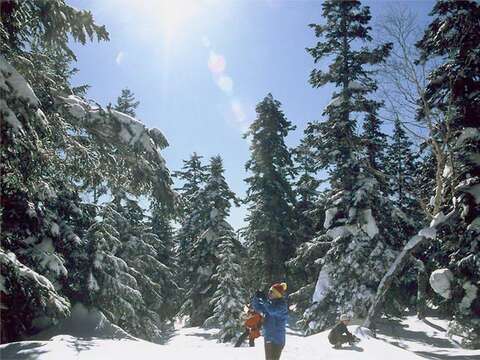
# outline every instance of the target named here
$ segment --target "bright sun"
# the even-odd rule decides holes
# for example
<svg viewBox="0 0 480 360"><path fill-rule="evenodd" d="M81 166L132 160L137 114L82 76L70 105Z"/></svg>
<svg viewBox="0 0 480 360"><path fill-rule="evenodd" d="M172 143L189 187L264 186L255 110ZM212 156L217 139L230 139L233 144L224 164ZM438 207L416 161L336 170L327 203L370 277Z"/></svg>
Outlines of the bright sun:
<svg viewBox="0 0 480 360"><path fill-rule="evenodd" d="M168 43L169 42L178 36L189 24L200 12L201 9L204 2L200 0L142 0L134 2L138 6L138 10L141 14L143 19L149 19L153 21L151 29L161 32L165 37Z"/></svg>

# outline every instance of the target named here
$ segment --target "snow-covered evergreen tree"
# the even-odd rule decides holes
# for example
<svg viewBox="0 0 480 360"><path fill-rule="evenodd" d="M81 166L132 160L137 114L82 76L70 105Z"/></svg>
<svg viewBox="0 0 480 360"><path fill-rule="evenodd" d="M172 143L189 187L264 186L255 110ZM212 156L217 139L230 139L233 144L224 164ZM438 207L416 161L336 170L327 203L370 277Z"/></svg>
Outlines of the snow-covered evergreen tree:
<svg viewBox="0 0 480 360"><path fill-rule="evenodd" d="M165 315L164 309L170 300L165 298L169 294L174 293L176 288L173 271L160 261L160 251L164 250L159 238L145 219L144 211L135 200L130 199L119 191L113 200L100 208L97 217L85 236L85 246L77 256L81 263L81 269L72 289L75 298L86 305L99 308L109 320L136 336L157 342L161 337L164 323L169 317Z"/></svg>
<svg viewBox="0 0 480 360"><path fill-rule="evenodd" d="M201 220L198 213L203 204L198 200L199 191L203 184L206 178L206 167L201 162L202 157L194 152L188 160L183 160L184 164L181 171L174 171L173 176L183 182L182 187L175 189L179 192L181 211L180 217L181 227L176 235L177 239L177 253L183 268L190 272L189 264L189 252L193 242L200 234L204 230L198 227Z"/></svg>
<svg viewBox="0 0 480 360"><path fill-rule="evenodd" d="M3 259L6 265L2 270L2 298L9 306L2 307L1 318L15 319L15 323L2 321L2 341L11 341L29 335L68 313L69 300L86 300L98 285L98 281L83 272L91 270L87 260L98 252L87 250L91 244L102 250L107 255L116 257L116 242L112 240L114 232L112 227L97 228L96 208L81 202L80 194L92 184L108 183L113 186L120 184L133 193L149 195L166 204L174 202L169 173L159 152L167 143L161 132L155 129L150 130L136 120L124 114L89 103L80 97L85 93L86 87L71 87L69 80L74 71L69 65L75 56L68 46L70 38L84 44L87 39L107 40L108 35L104 28L96 25L88 11L74 9L61 1L40 2L39 1L2 1L2 20L0 24L0 44L2 55L0 59L0 101L2 141L1 211L2 215L2 247L7 255ZM93 264L98 267L105 266L104 272L122 269L123 263L118 258L109 262ZM132 289L130 300L135 303L137 297ZM129 287L130 277L121 279ZM89 305L101 307L102 301ZM81 278L86 281L78 287Z"/></svg>
<svg viewBox="0 0 480 360"><path fill-rule="evenodd" d="M221 158L217 156L212 158L209 166L205 186L198 192L198 198L202 203L199 226L203 231L193 242L189 252L191 268L188 274L188 288L185 301L182 307L181 313L189 316L190 325L197 326L203 324L207 318L212 316L216 302L211 299L217 291L219 276L214 276L220 263L219 259L218 248L223 241L235 241L235 235L231 227L226 220L229 214L231 202L238 202L234 194L230 189L223 175L224 171ZM241 259L237 259L232 265L238 264ZM243 299L230 299L234 301L243 301ZM227 292L224 296L230 296Z"/></svg>
<svg viewBox="0 0 480 360"><path fill-rule="evenodd" d="M418 169L412 149L413 144L407 135L400 120L396 119L394 125L391 144L387 147L386 164L385 173L388 175L389 195L396 207L405 213L416 224L415 228L418 229L424 219L425 215L422 215L420 206L416 197L416 176Z"/></svg>
<svg viewBox="0 0 480 360"><path fill-rule="evenodd" d="M230 341L239 335L244 329L243 325L240 320L242 312L248 297L239 274L243 273L241 257L244 253L244 249L237 239L233 229L229 228L227 225L220 236L220 243L217 254L219 261L218 265L212 279L218 283L217 288L209 304L213 306L213 315L208 318L205 322L206 327L212 325L220 328L219 336L219 340L223 342Z"/></svg>
<svg viewBox="0 0 480 360"><path fill-rule="evenodd" d="M163 264L170 272L162 272L161 276L162 288L162 306L160 310L160 319L165 320L172 319L177 312L179 307L179 301L180 291L175 274L180 273L180 268L175 250L175 237L172 223L174 216L172 209L164 204L154 201L151 206L151 218L150 223L151 231L157 236L159 240L156 247L157 255L157 260Z"/></svg>
<svg viewBox="0 0 480 360"><path fill-rule="evenodd" d="M79 198L74 186L68 181L63 161L58 155L58 149L70 145L75 146L66 132L67 121L56 113L53 104L56 95L61 91L70 90L68 78L71 73L65 65L75 57L67 45L68 38L84 43L89 39L105 40L109 38L105 30L94 23L90 13L74 9L61 1L54 3L42 3L27 0L23 2L11 1L2 2L0 29L0 66L1 160L0 211L2 218L1 244L2 248L2 295L1 326L2 342L15 340L48 326L69 312L69 302L62 290L67 278L72 275L72 269L67 269L69 251L80 242L73 229L83 216ZM54 64L62 65L55 72Z"/></svg>
<svg viewBox="0 0 480 360"><path fill-rule="evenodd" d="M310 243L323 223L323 215L325 210L321 204L325 194L319 192L318 188L321 182L315 177L317 170L315 163L315 158L306 140L307 133L305 137L298 146L294 149L293 154L296 168L297 178L294 184L294 190L297 197L294 212L297 224L296 229L296 252L294 257L288 261L288 266L290 297L290 301L296 304L297 312L301 308L305 310L304 304L309 302L314 289L306 290L305 287L310 287L315 281L312 277L312 273L309 261L306 259L309 257L306 243ZM313 271L313 277L318 276L318 271ZM318 255L312 262L318 258Z"/></svg>
<svg viewBox="0 0 480 360"><path fill-rule="evenodd" d="M303 141L293 152L296 168L297 178L294 185L295 192L297 196L297 200L295 206L295 213L298 218L297 220L298 224L296 231L297 233L297 243L300 244L312 239L317 230L318 218L320 214L317 210L317 203L319 196L318 188L321 182L315 177L316 173L315 159L312 154L308 146ZM288 288L292 289L291 284Z"/></svg>
<svg viewBox="0 0 480 360"><path fill-rule="evenodd" d="M136 110L140 102L136 101L134 93L130 89L126 88L121 90L121 95L117 99L114 109L120 112L128 115L132 117L136 117Z"/></svg>
<svg viewBox="0 0 480 360"><path fill-rule="evenodd" d="M437 234L437 240L445 255L437 266L447 268L452 275L449 279L450 291L441 293L454 307L454 319L450 325L450 332L463 334L466 345L480 349L480 290L478 284L480 280L480 176L480 134L478 118L480 111L480 59L478 55L480 40L480 5L475 1L446 1L440 0L435 5L431 14L434 18L417 46L421 49L421 62L438 56L442 59L441 64L430 73L426 92L426 98L432 110L444 113L444 119L438 131L448 135L451 162L446 164L443 174L445 185L441 208L444 213L455 211L456 216L453 221L447 222ZM430 281L435 290L439 291L433 276ZM420 112L420 118L428 114Z"/></svg>
<svg viewBox="0 0 480 360"><path fill-rule="evenodd" d="M331 1L323 2L323 14L327 22L322 25L311 24L316 36L324 39L308 50L316 62L326 57L334 56L327 72L315 69L311 73L310 82L316 88L332 82L339 90L325 109L326 122L312 123L309 131L314 134L312 148L316 148L320 167L328 170L331 189L324 220L325 235L319 235L320 243L329 243L327 252L321 260L321 269L317 282L312 305L305 313L304 318L308 332L319 331L332 324L341 312L349 312L358 317L365 317L381 278L395 258L395 248L401 246L401 221L386 197L382 196L381 186L376 178L382 178L371 162L380 158L371 145L378 144L365 143L357 133L353 113L364 112L370 125L381 104L366 97L376 89L376 83L372 76L371 66L383 61L390 51L391 45L386 44L371 50L360 44L371 41L368 23L371 18L369 8L361 6L359 1Z"/></svg>
<svg viewBox="0 0 480 360"><path fill-rule="evenodd" d="M204 203L200 197L200 189L203 185L207 175L206 168L201 162L202 157L193 152L189 160L183 160L184 165L181 171L174 172L173 176L183 182L182 186L177 189L180 200L180 227L175 235L176 249L176 255L178 259L180 270L177 276L177 282L182 290L180 297L183 299L190 286L190 277L193 271L193 266L190 254L191 250L196 239L201 235L204 230L205 217L208 216L207 212L204 208Z"/></svg>
<svg viewBox="0 0 480 360"><path fill-rule="evenodd" d="M246 135L251 138L251 158L246 165L246 169L253 174L245 180L249 186L246 199L249 212L246 220L248 224L243 233L247 243L251 265L253 278L249 281L257 288L265 287L276 281L285 280L285 262L294 255L295 247L295 223L293 213L295 198L290 181L293 176L293 164L290 152L285 143L285 138L288 134L294 128L280 109L281 103L275 99L269 93L256 107L257 116Z"/></svg>
<svg viewBox="0 0 480 360"><path fill-rule="evenodd" d="M383 123L375 112L369 112L363 122L363 132L361 137L365 147L365 152L366 160L372 174L376 175L376 178L384 194L387 194L387 180L384 175L385 169L385 152L387 148L387 135L381 131L381 126Z"/></svg>

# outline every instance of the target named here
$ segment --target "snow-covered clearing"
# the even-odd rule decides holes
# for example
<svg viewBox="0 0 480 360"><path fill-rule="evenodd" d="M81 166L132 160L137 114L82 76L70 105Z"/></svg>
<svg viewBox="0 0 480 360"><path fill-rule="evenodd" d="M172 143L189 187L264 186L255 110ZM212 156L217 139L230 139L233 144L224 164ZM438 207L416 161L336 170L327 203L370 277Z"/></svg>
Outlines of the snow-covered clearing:
<svg viewBox="0 0 480 360"><path fill-rule="evenodd" d="M262 341L257 341L257 346L253 348L246 347L234 348L229 344L218 344L214 337L216 330L208 330L197 328L183 328L177 330L172 338L163 346L139 340L119 339L82 338L68 335L56 335L48 341L27 341L0 345L0 359L5 360L15 359L20 360L63 360L76 359L81 360L112 359L116 360L129 359L147 360L152 359L170 359L247 360L264 358ZM471 351L458 348L446 337L437 320L428 320L427 324L412 317L402 321L385 320L378 335L379 339L363 336L361 342L354 346L346 346L338 350L333 349L327 338L328 331L307 337L302 337L289 330L287 337L287 344L282 355L282 360L309 360L313 359L346 360L364 360L386 359L390 360L437 359L480 359L480 351ZM350 330L355 332L356 326L351 326Z"/></svg>
<svg viewBox="0 0 480 360"><path fill-rule="evenodd" d="M448 321L432 317L428 317L424 321L420 320L415 316L410 316L405 319L399 320L393 320L383 319L377 337L397 346L427 358L432 359L472 359L480 360L480 350L468 350L460 348L458 344L447 337L446 332Z"/></svg>

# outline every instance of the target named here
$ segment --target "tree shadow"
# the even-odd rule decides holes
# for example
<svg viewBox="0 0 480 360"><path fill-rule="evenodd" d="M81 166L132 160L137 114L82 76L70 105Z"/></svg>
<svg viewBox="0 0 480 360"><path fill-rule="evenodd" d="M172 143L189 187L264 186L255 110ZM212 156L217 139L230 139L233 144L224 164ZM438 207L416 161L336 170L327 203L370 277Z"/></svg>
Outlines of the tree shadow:
<svg viewBox="0 0 480 360"><path fill-rule="evenodd" d="M66 341L70 347L74 348L77 352L78 353L89 350L95 346L93 342L92 343L93 338L89 338L85 337L87 338L76 338L69 340Z"/></svg>
<svg viewBox="0 0 480 360"><path fill-rule="evenodd" d="M351 351L364 352L364 349L361 347L357 345L349 345L351 346L341 347L334 350L346 350Z"/></svg>
<svg viewBox="0 0 480 360"><path fill-rule="evenodd" d="M43 342L18 342L14 343L7 344L2 348L0 350L0 359L5 360L33 360L37 359L42 354L43 354L49 351L46 349L42 349L46 344Z"/></svg>
<svg viewBox="0 0 480 360"><path fill-rule="evenodd" d="M458 360L462 359L469 360L480 360L480 355L465 355L456 353L452 350L458 349L458 346L447 338L440 338L429 335L422 331L416 331L408 329L408 324L400 323L401 319L380 319L378 330L376 334L389 337L383 340L398 347L405 349L425 358L441 360ZM444 328L425 319L421 320L436 331L440 333L444 333L447 331ZM410 349L410 345L404 341L433 347L431 351L424 349Z"/></svg>
<svg viewBox="0 0 480 360"><path fill-rule="evenodd" d="M215 338L215 334L201 333L192 333L190 334L186 334L186 336L192 336L199 337L203 338L207 340L210 340Z"/></svg>
<svg viewBox="0 0 480 360"><path fill-rule="evenodd" d="M428 335L421 331L408 330L408 325L404 324L400 324L398 319L382 319L377 333L391 337L421 344L425 344L440 348L452 349L457 347L449 340L444 338L436 338ZM443 328L424 320L425 323L440 332L446 332Z"/></svg>
<svg viewBox="0 0 480 360"><path fill-rule="evenodd" d="M423 319L422 321L429 326L437 330L438 331L442 332L446 332L447 330L440 326L433 323L426 319Z"/></svg>

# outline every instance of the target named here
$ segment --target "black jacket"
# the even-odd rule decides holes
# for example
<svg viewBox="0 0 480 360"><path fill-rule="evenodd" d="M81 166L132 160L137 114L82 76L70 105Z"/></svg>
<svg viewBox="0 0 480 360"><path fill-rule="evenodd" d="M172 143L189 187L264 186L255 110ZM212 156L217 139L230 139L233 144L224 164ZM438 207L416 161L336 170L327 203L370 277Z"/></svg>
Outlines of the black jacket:
<svg viewBox="0 0 480 360"><path fill-rule="evenodd" d="M342 335L346 335L348 337L353 339L353 335L349 332L346 326L341 322L338 323L338 324L333 327L328 336L328 338L331 343L336 343L340 338L341 340Z"/></svg>

